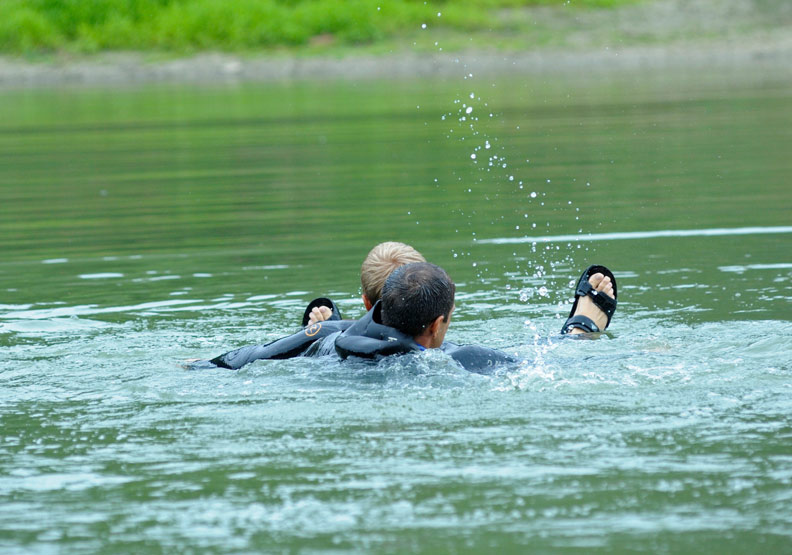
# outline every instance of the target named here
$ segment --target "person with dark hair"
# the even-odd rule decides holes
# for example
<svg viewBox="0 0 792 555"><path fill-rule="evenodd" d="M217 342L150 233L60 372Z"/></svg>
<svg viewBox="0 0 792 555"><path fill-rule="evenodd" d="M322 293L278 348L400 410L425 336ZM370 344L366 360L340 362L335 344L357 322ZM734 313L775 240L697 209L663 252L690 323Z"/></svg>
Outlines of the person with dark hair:
<svg viewBox="0 0 792 555"><path fill-rule="evenodd" d="M384 284L381 300L361 319L333 340L336 353L344 359L351 357L374 359L428 349L440 348L468 371L479 373L490 373L498 366L505 363L515 363L516 359L500 351L474 345L461 346L444 341L454 308L455 284L443 269L435 265L423 262L404 265L393 271Z"/></svg>
<svg viewBox="0 0 792 555"><path fill-rule="evenodd" d="M447 329L454 307L455 285L446 272L438 266L428 263L413 263L401 267L390 274L384 290L382 319L385 325L393 327L405 333L421 339L419 343L435 343L437 337ZM423 345L427 347L435 347L442 343L441 336L438 345Z"/></svg>
<svg viewBox="0 0 792 555"><path fill-rule="evenodd" d="M218 367L237 369L255 360L292 358L299 356L318 356L336 354L344 359L352 357L377 360L387 356L440 348L467 370L478 373L491 373L500 364L517 362L514 358L500 351L474 345L458 345L444 341L454 308L455 285L444 269L432 264L420 262L405 265L394 270L386 280L382 290L382 297L363 318L357 321L332 320L314 323L299 332L264 345L245 347L226 353L208 361L191 361L190 368L194 369Z"/></svg>
<svg viewBox="0 0 792 555"><path fill-rule="evenodd" d="M393 355L439 348L470 372L490 373L503 364L515 363L516 359L503 352L475 345L458 345L444 341L454 308L455 285L443 268L424 262L414 262L398 267L389 274L382 288L382 295L364 317L357 321L335 320L314 322L299 332L264 345L245 347L226 353L208 361L188 361L193 369L217 367L236 369L256 360L337 354L342 358L378 359ZM612 273L603 266L591 266L581 274L575 293L575 299L569 316L561 330L561 335L595 333L606 329L616 308L616 283ZM330 302L333 317L339 318L337 307L327 299L316 299ZM306 309L303 324L307 323L313 303Z"/></svg>
<svg viewBox="0 0 792 555"><path fill-rule="evenodd" d="M341 357L378 358L395 354L439 348L455 360L468 371L479 373L490 373L503 364L515 363L516 359L503 352L476 345L458 345L444 341L454 308L455 285L444 269L429 263L411 263L395 269L385 282L381 299L364 317L334 339L335 350ZM573 335L599 332L607 328L616 307L616 283L612 273L603 266L589 266L581 276L575 292L575 299L569 316L560 333Z"/></svg>
<svg viewBox="0 0 792 555"><path fill-rule="evenodd" d="M247 346L230 351L210 360L190 359L185 361L187 367L193 369L219 367L237 369L255 360L268 359L282 359L303 356L314 343L344 330L353 324L354 320L343 320L336 304L329 298L322 297L311 300L304 312L301 326L306 329L267 344ZM367 312L380 299L386 279L395 269L405 264L416 262L425 262L423 255L411 246L401 242L389 241L378 244L371 249L363 261L361 268L362 301Z"/></svg>

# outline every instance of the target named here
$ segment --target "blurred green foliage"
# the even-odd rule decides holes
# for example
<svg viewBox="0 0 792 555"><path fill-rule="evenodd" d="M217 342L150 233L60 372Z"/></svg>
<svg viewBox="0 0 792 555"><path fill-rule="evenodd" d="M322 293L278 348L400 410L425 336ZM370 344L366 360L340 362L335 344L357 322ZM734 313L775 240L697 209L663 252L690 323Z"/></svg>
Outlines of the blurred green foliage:
<svg viewBox="0 0 792 555"><path fill-rule="evenodd" d="M58 51L91 52L106 50L143 50L181 53L202 50L237 51L334 44L344 45L373 43L388 38L413 35L426 22L433 27L459 31L495 30L508 25L508 17L503 17L503 11L541 4L581 8L621 5L635 0L460 0L456 1L390 0L1 0L0 5L0 51L21 54Z"/></svg>

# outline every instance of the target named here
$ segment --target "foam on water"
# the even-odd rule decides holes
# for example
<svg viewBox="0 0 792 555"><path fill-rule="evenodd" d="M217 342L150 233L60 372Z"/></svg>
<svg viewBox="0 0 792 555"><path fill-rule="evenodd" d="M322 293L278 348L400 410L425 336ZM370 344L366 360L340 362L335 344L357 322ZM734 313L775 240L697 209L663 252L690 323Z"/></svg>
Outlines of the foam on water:
<svg viewBox="0 0 792 555"><path fill-rule="evenodd" d="M590 233L585 234L549 235L545 236L479 239L478 242L484 244L507 244L564 242L575 241L597 241L649 239L675 237L709 237L792 233L792 226L763 227L755 226L753 227L696 229L684 230L663 230L634 232ZM530 196L535 197L534 192Z"/></svg>
<svg viewBox="0 0 792 555"><path fill-rule="evenodd" d="M3 449L5 463L26 473L0 480L7 501L2 526L17 522L12 514L32 502L47 502L47 520L25 524L38 542L57 541L64 530L85 550L98 546L91 533L111 517L118 546L138 540L141 525L150 539L167 544L183 533L205 548L260 545L295 535L336 538L340 545L392 545L383 539L408 530L430 542L429 529L440 542L472 528L486 527L501 538L527 536L546 546L598 547L607 535L624 533L646 537L677 531L703 535L727 526L746 529L758 522L781 529L786 523L783 497L792 487L792 473L780 437L789 437L789 394L792 389L792 354L779 338L792 336L790 322L711 323L698 326L670 323L663 317L618 315L612 332L598 340L545 340L559 321L537 318L539 339L516 337L514 316L495 317L483 323L460 322L457 339L497 340L523 361L492 376L469 375L439 351L378 364L342 363L332 357L258 362L240 370L181 371L177 361L191 355L218 352L241 339L212 335L219 321L231 314L221 307L214 316L188 321L141 316L128 325L51 330L32 358L28 346L5 348ZM287 331L270 325L269 333Z"/></svg>

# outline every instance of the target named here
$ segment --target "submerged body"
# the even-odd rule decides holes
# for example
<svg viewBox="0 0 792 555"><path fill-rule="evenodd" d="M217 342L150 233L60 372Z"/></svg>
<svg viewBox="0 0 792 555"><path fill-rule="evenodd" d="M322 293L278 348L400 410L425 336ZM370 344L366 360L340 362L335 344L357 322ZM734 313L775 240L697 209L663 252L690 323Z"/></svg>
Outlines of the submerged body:
<svg viewBox="0 0 792 555"><path fill-rule="evenodd" d="M466 370L488 375L501 365L517 362L515 358L503 352L476 345L458 345L444 341L453 308L454 284L442 269L427 263L411 263L394 270L385 283L384 300L378 300L362 319L356 321L342 320L338 308L332 300L325 298L314 299L306 308L302 321L304 330L264 345L249 346L231 351L207 361L195 361L189 366L193 369L219 367L235 370L256 360L336 355L343 359L354 358L379 360L384 357L423 351L429 348L439 348ZM604 266L592 265L585 270L579 279L572 308L561 332L562 336L580 337L607 328L617 304L616 280L611 271ZM330 308L330 319L313 323L305 327L314 311L321 306ZM438 292L441 296L445 287L447 294L445 311L431 304ZM416 320L417 313L428 307L430 312ZM406 302L407 297L414 294L413 302ZM432 285L439 285L431 295ZM385 314L383 307L391 306ZM385 325L384 320L394 325Z"/></svg>
<svg viewBox="0 0 792 555"><path fill-rule="evenodd" d="M379 301L361 320L333 320L315 323L296 333L264 345L247 346L223 354L208 361L197 361L190 366L194 369L220 367L236 370L256 360L284 359L304 356L309 357L335 355L343 359L354 358L378 360L384 357L427 350L412 337L381 323L381 305ZM476 345L459 345L444 341L440 348L466 370L476 373L488 374L504 364L515 363L516 359L503 352Z"/></svg>

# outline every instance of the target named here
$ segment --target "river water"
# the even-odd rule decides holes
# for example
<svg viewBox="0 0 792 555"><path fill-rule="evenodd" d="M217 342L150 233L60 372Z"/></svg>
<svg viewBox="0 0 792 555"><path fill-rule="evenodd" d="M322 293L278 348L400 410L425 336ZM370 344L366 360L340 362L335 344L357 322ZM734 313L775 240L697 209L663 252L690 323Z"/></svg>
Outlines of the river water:
<svg viewBox="0 0 792 555"><path fill-rule="evenodd" d="M458 80L0 92L0 551L12 553L88 552L429 551L579 550L586 552L790 551L792 543L792 195L792 82L783 73L746 71L479 79L461 69ZM212 357L238 346L266 342L296 330L305 304L315 296L331 295L347 317L361 317L358 266L369 249L383 239L407 241L448 271L457 283L457 306L448 339L504 349L517 355L521 364L492 376L469 375L440 353L370 366L327 358L260 361L240 370L186 371L179 364L185 357ZM596 341L549 342L569 309L570 284L589 263L606 264L616 272L621 303L609 331Z"/></svg>

